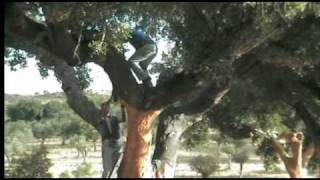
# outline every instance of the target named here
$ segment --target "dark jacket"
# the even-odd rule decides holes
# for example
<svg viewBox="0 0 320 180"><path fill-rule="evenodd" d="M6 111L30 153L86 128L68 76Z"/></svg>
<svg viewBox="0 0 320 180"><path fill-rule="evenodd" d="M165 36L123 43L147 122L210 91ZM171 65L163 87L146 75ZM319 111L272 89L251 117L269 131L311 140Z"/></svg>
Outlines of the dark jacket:
<svg viewBox="0 0 320 180"><path fill-rule="evenodd" d="M131 38L128 39L129 43L133 46L136 48L134 49L138 49L147 44L154 44L155 42L145 33L141 27L136 27L138 28L135 28L131 34Z"/></svg>
<svg viewBox="0 0 320 180"><path fill-rule="evenodd" d="M105 134L103 134L102 139L105 140L105 139L116 140L120 139L120 128L119 123L120 123L117 117L115 116L112 116L107 118L111 118L109 120L111 125L112 133L110 133L108 128L107 126L107 122L104 120L102 121L104 129L105 129Z"/></svg>

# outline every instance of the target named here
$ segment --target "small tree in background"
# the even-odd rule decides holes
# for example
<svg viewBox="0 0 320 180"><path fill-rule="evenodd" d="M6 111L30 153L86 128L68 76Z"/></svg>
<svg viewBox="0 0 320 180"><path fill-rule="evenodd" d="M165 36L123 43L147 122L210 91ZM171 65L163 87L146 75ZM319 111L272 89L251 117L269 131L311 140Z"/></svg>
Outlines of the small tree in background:
<svg viewBox="0 0 320 180"><path fill-rule="evenodd" d="M87 140L86 142L86 137L82 135L76 135L72 136L69 140L70 145L71 145L75 148L76 148L78 155L77 153L77 157L79 157L81 155L83 159L83 162L86 162L86 157L89 150L89 146Z"/></svg>
<svg viewBox="0 0 320 180"><path fill-rule="evenodd" d="M84 131L83 133L86 138L86 140L94 142L93 143L94 150L96 153L96 143L101 137L97 130L92 127L92 126L87 123L82 123L84 124L82 128L83 132Z"/></svg>
<svg viewBox="0 0 320 180"><path fill-rule="evenodd" d="M228 144L224 146L223 146L221 150L227 155L228 159L228 170L232 169L231 168L231 166L232 158L235 152L235 147L234 145L230 143L231 144Z"/></svg>
<svg viewBox="0 0 320 180"><path fill-rule="evenodd" d="M234 154L232 159L233 159L234 162L239 163L240 166L239 177L242 177L242 175L244 163L248 161L249 159L249 157L248 150L245 148L241 149L237 149L235 154Z"/></svg>
<svg viewBox="0 0 320 180"><path fill-rule="evenodd" d="M48 153L47 148L43 146L39 147L41 148L34 148L31 154L25 153L20 158L16 158L12 159L8 173L7 172L8 177L23 178L49 178L53 176L48 172L49 168L53 165L50 159L47 157Z"/></svg>
<svg viewBox="0 0 320 180"><path fill-rule="evenodd" d="M30 124L25 121L21 120L14 122L6 122L5 125L5 155L9 163L10 163L11 158L15 156L25 152L30 149L31 146L28 146L28 143L31 143L34 139Z"/></svg>
<svg viewBox="0 0 320 180"><path fill-rule="evenodd" d="M59 122L54 119L44 119L39 122L33 122L32 124L32 128L33 134L36 138L41 139L41 145L44 145L46 139L50 138L57 134L59 127Z"/></svg>
<svg viewBox="0 0 320 180"><path fill-rule="evenodd" d="M75 135L79 135L82 134L81 129L82 124L84 124L80 118L74 114L68 113L64 116L60 118L60 128L59 135L61 136L62 140L62 145L64 145L66 140Z"/></svg>
<svg viewBox="0 0 320 180"><path fill-rule="evenodd" d="M202 177L205 178L209 177L212 173L216 172L219 168L219 163L214 157L210 156L198 156L196 157L190 161L190 165L192 169L201 174Z"/></svg>
<svg viewBox="0 0 320 180"><path fill-rule="evenodd" d="M277 170L277 168L276 164L279 163L279 160L275 151L272 145L271 139L265 138L264 137L260 144L259 143L256 152L256 154L260 156L262 159L264 164L264 168L266 172L272 172L275 170Z"/></svg>
<svg viewBox="0 0 320 180"><path fill-rule="evenodd" d="M53 118L57 117L65 111L69 109L67 105L64 105L66 104L58 101L51 101L43 105L43 110L42 114L43 118Z"/></svg>

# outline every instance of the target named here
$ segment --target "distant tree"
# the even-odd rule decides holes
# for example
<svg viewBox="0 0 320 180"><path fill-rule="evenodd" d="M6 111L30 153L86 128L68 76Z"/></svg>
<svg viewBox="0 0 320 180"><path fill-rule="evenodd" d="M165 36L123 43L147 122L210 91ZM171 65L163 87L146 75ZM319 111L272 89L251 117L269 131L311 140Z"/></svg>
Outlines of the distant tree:
<svg viewBox="0 0 320 180"><path fill-rule="evenodd" d="M32 142L34 139L30 124L25 121L19 120L20 121L12 122L6 122L5 125L5 151L5 155L10 164L10 162L11 158L16 155L26 152L32 146L28 146L28 143Z"/></svg>
<svg viewBox="0 0 320 180"><path fill-rule="evenodd" d="M74 114L72 113L67 113L60 118L59 117L60 126L58 134L61 136L62 140L62 145L64 145L66 140L73 136L74 135L78 135L83 134L82 125L86 123L82 122L80 118Z"/></svg>
<svg viewBox="0 0 320 180"><path fill-rule="evenodd" d="M191 149L197 146L198 145L203 144L208 142L210 136L209 135L209 129L208 122L204 120L194 124L186 130L182 135L182 138L184 138L183 145L186 149Z"/></svg>
<svg viewBox="0 0 320 180"><path fill-rule="evenodd" d="M210 156L198 156L196 157L190 161L190 164L191 168L201 174L202 177L205 178L209 177L210 175L219 169L219 162L214 157Z"/></svg>
<svg viewBox="0 0 320 180"><path fill-rule="evenodd" d="M61 111L65 111L65 107L62 105L64 104L58 101L51 101L43 105L43 115L42 113L43 118L53 118L58 116Z"/></svg>
<svg viewBox="0 0 320 180"><path fill-rule="evenodd" d="M93 143L94 151L96 151L96 143L101 137L97 130L92 127L92 126L87 123L82 123L85 124L82 128L84 132L85 133L83 133L86 138L86 140L94 142Z"/></svg>
<svg viewBox="0 0 320 180"><path fill-rule="evenodd" d="M40 102L35 100L23 100L25 99L21 100L16 103L8 105L7 109L7 113L8 115L12 121L21 120L26 120L31 121L36 120L40 120L42 115L42 106Z"/></svg>
<svg viewBox="0 0 320 180"><path fill-rule="evenodd" d="M41 145L44 145L46 139L50 138L56 135L57 135L58 131L56 130L58 129L60 124L59 123L56 119L44 119L39 122L33 122L32 125L32 131L35 138L41 139Z"/></svg>
<svg viewBox="0 0 320 180"><path fill-rule="evenodd" d="M46 147L42 146L39 148L37 148L33 150L31 154L25 153L24 154L24 155L19 158L15 158L13 159L11 165L10 163L10 168L7 174L9 176L7 177L24 178L51 178L52 176L48 171L51 166L53 165L51 161L47 156L48 155L48 151Z"/></svg>
<svg viewBox="0 0 320 180"><path fill-rule="evenodd" d="M233 156L233 160L234 162L239 163L240 166L239 177L242 177L244 163L248 161L249 160L249 156L248 151L246 148L241 148L243 149L237 149L235 154Z"/></svg>
<svg viewBox="0 0 320 180"><path fill-rule="evenodd" d="M75 148L76 148L78 154L77 156L79 157L81 155L83 159L83 162L86 162L86 158L89 150L89 146L87 141L86 140L85 136L81 135L76 135L72 136L69 140L70 145L71 145Z"/></svg>
<svg viewBox="0 0 320 180"><path fill-rule="evenodd" d="M222 153L223 152L227 155L228 159L228 168L230 171L231 167L232 158L235 152L235 148L233 144L231 143L228 144L222 147L221 151L222 149Z"/></svg>

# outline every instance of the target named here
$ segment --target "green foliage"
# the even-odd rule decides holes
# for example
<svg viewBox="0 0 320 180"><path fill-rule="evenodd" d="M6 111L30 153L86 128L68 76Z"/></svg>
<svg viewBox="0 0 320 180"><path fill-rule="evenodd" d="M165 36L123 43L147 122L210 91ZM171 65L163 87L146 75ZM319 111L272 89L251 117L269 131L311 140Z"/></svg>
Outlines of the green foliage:
<svg viewBox="0 0 320 180"><path fill-rule="evenodd" d="M11 122L7 122L6 121L4 131L5 129L5 138L4 136L5 142L5 155L9 158L13 156L18 155L29 150L30 150L31 146L28 145L28 143L31 143L34 139L30 124L30 123L20 120L19 121Z"/></svg>
<svg viewBox="0 0 320 180"><path fill-rule="evenodd" d="M63 139L67 139L72 136L77 134L81 134L80 124L79 121L76 121L67 119L63 119L61 122L61 126L59 127L61 127L59 133L60 137L61 135Z"/></svg>
<svg viewBox="0 0 320 180"><path fill-rule="evenodd" d="M43 112L42 114L43 118L52 118L57 117L60 113L61 115L61 112L65 110L66 106L65 108L64 104L58 101L51 101L43 105Z"/></svg>
<svg viewBox="0 0 320 180"><path fill-rule="evenodd" d="M86 157L89 150L90 146L87 141L85 136L81 135L76 135L72 136L69 140L69 144L73 146L75 149L76 147L77 153L78 151L78 156L81 155L83 159L83 163L84 162L86 161Z"/></svg>
<svg viewBox="0 0 320 180"><path fill-rule="evenodd" d="M5 64L8 64L10 68L11 71L15 71L17 70L17 66L22 69L27 67L26 54L27 53L21 50L18 50L10 48L6 48L5 51Z"/></svg>
<svg viewBox="0 0 320 180"><path fill-rule="evenodd" d="M41 144L43 144L45 140L56 135L57 135L57 131L60 125L59 122L56 121L56 119L44 119L38 122L33 122L32 125L32 129L34 136L35 137L41 139Z"/></svg>
<svg viewBox="0 0 320 180"><path fill-rule="evenodd" d="M214 157L210 156L198 156L194 158L189 162L189 163L192 169L196 171L201 174L202 177L205 178L209 177L212 173L216 172L219 168L219 163Z"/></svg>
<svg viewBox="0 0 320 180"><path fill-rule="evenodd" d="M92 168L91 164L87 163L82 163L76 170L72 171L72 175L76 178L80 178L81 176L81 178L92 177L92 176L95 172L92 169Z"/></svg>
<svg viewBox="0 0 320 180"><path fill-rule="evenodd" d="M232 144L228 144L223 146L222 145L221 151L225 153L229 156L232 156L235 152L235 146Z"/></svg>
<svg viewBox="0 0 320 180"><path fill-rule="evenodd" d="M210 138L208 126L208 121L204 120L200 121L201 122L196 123L187 129L182 135L182 137L184 138L184 142L183 140L182 144L186 149L191 149L197 147L195 146L206 144L209 140Z"/></svg>
<svg viewBox="0 0 320 180"><path fill-rule="evenodd" d="M42 147L38 149L34 149L31 154L26 153L19 158L17 158L13 159L10 165L9 172L7 173L8 177L23 178L49 178L53 176L48 172L49 168L53 165L49 158L47 158L48 152L48 150L44 147Z"/></svg>
<svg viewBox="0 0 320 180"><path fill-rule="evenodd" d="M233 142L235 151L234 152L232 156L232 160L237 163L242 164L243 164L249 160L250 148L250 142L248 140L244 139L240 140L237 140Z"/></svg>
<svg viewBox="0 0 320 180"><path fill-rule="evenodd" d="M249 157L248 153L244 150L237 150L237 151L233 156L233 158L232 158L234 162L241 164L243 164L248 161Z"/></svg>
<svg viewBox="0 0 320 180"><path fill-rule="evenodd" d="M37 64L40 75L43 79L48 77L49 75L49 71L52 70L53 70L53 68L46 66L45 66L39 62L37 62Z"/></svg>
<svg viewBox="0 0 320 180"><path fill-rule="evenodd" d="M275 164L279 162L279 160L277 156L277 154L274 149L272 145L272 143L271 139L265 138L263 138L263 139L259 144L257 148L256 153L258 155L262 158L264 165L265 170L267 171L271 171L275 169Z"/></svg>
<svg viewBox="0 0 320 180"><path fill-rule="evenodd" d="M42 113L42 106L40 102L36 100L21 100L16 103L8 105L7 109L7 113L10 118L12 121L21 120L26 120L30 121L37 120L41 119Z"/></svg>
<svg viewBox="0 0 320 180"><path fill-rule="evenodd" d="M90 70L87 66L83 65L85 66L75 67L75 69L76 77L80 85L81 90L83 90L89 87L90 85L90 84L93 80L90 76L91 68Z"/></svg>
<svg viewBox="0 0 320 180"><path fill-rule="evenodd" d="M96 93L91 91L92 90L86 90L86 94L88 98L94 102L96 106L100 107L101 104L110 98L110 96L109 95L101 94Z"/></svg>
<svg viewBox="0 0 320 180"><path fill-rule="evenodd" d="M83 131L83 133L82 133L86 138L87 141L92 141L94 146L94 151L96 151L96 143L101 137L98 131L91 125L87 123L83 123L86 125L82 127Z"/></svg>
<svg viewBox="0 0 320 180"><path fill-rule="evenodd" d="M59 176L59 178L71 178L71 175L69 171L66 171L62 172Z"/></svg>

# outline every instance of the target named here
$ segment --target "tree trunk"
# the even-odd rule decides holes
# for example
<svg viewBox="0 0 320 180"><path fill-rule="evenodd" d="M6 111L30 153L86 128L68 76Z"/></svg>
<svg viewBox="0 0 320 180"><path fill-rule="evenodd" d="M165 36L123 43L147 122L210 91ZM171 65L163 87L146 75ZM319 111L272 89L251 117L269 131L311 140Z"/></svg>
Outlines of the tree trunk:
<svg viewBox="0 0 320 180"><path fill-rule="evenodd" d="M287 152L286 153L282 146L277 140L273 139L272 140L273 147L274 147L276 151L280 156L281 159L284 163L288 173L291 178L301 178L302 168L302 151L303 137L302 133L289 133L281 135L280 134L280 138L283 139L281 136L286 136L285 139L289 144L289 148L291 149L292 153L292 157L289 156ZM301 137L298 136L302 135L301 136Z"/></svg>
<svg viewBox="0 0 320 180"><path fill-rule="evenodd" d="M62 141L61 145L64 146L65 144L65 137L62 137Z"/></svg>
<svg viewBox="0 0 320 180"><path fill-rule="evenodd" d="M96 141L94 141L93 144L94 148L94 152L96 152L97 148L96 147Z"/></svg>
<svg viewBox="0 0 320 180"><path fill-rule="evenodd" d="M148 159L149 159L152 133L152 125L157 116L159 115L162 110L155 110L143 111L136 108L128 104L124 103L126 107L128 116L128 128L127 141L124 152L124 156L120 168L120 172L119 176L122 177L132 178L152 176L145 173Z"/></svg>
<svg viewBox="0 0 320 180"><path fill-rule="evenodd" d="M232 157L231 155L228 155L228 170L230 170L231 169Z"/></svg>
<svg viewBox="0 0 320 180"><path fill-rule="evenodd" d="M5 154L6 158L8 162L9 165L11 161L11 160L9 155L7 154Z"/></svg>
<svg viewBox="0 0 320 180"><path fill-rule="evenodd" d="M310 158L315 158L319 163L320 161L320 122L320 109L317 103L312 100L306 100L303 102L301 101L293 105L297 113L301 118L306 126L307 132L311 135L313 143L314 143L314 150L313 157ZM307 167L308 158L307 155L303 155L305 156L303 161L307 161L302 163L306 165ZM317 167L318 175L316 176L320 177L320 166L318 163Z"/></svg>
<svg viewBox="0 0 320 180"><path fill-rule="evenodd" d="M86 158L87 152L85 151L84 150L81 154L83 158L83 163L87 162L86 161Z"/></svg>
<svg viewBox="0 0 320 180"><path fill-rule="evenodd" d="M243 177L242 176L243 168L243 163L238 164L240 165L239 178Z"/></svg>
<svg viewBox="0 0 320 180"><path fill-rule="evenodd" d="M46 138L41 138L41 144L39 145L43 146L45 142Z"/></svg>
<svg viewBox="0 0 320 180"><path fill-rule="evenodd" d="M180 138L183 132L190 126L187 121L183 115L168 116L162 113L157 131L156 141L156 145L153 157L153 164L156 170L156 178L174 178L175 170L176 166L177 154L180 144Z"/></svg>

